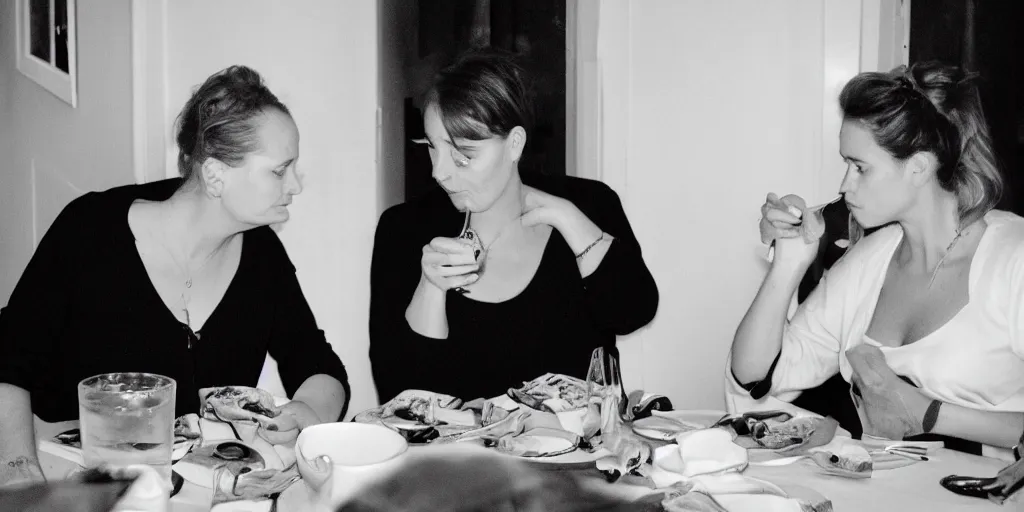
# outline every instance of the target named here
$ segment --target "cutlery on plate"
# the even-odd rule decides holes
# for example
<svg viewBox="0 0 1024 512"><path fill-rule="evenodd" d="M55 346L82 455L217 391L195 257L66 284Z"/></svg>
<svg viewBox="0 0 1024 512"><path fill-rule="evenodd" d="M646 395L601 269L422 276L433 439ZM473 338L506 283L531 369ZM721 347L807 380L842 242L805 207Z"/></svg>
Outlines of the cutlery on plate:
<svg viewBox="0 0 1024 512"><path fill-rule="evenodd" d="M884 449L885 453L891 454L918 461L929 461L928 457L924 455L927 451L919 448L917 449L907 449L911 447L890 446Z"/></svg>

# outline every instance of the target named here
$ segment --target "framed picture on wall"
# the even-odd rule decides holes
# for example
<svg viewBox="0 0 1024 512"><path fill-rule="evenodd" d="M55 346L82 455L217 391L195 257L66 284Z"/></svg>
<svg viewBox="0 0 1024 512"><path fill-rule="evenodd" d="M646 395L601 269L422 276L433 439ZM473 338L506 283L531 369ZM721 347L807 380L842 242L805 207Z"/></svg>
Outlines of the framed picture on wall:
<svg viewBox="0 0 1024 512"><path fill-rule="evenodd" d="M76 0L16 0L17 69L47 90L73 107L77 106L76 12Z"/></svg>

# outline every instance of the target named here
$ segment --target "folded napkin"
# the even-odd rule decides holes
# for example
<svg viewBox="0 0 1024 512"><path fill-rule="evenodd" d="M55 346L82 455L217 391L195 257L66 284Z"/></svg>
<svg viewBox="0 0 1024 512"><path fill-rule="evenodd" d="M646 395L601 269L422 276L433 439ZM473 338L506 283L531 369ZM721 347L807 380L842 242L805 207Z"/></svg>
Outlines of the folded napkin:
<svg viewBox="0 0 1024 512"><path fill-rule="evenodd" d="M894 454L890 455L883 450L869 450L859 441L846 437L836 437L826 445L807 449L797 454L780 457L777 452L764 452L750 451L750 466L778 466L799 463L810 463L821 473L852 478L869 478L875 469L891 469L916 463L912 459Z"/></svg>
<svg viewBox="0 0 1024 512"><path fill-rule="evenodd" d="M740 471L748 465L747 450L735 444L732 436L726 429L712 428L682 433L676 437L675 444L666 445L655 449L653 469L651 477L657 487L667 487L699 475L724 473L730 471Z"/></svg>

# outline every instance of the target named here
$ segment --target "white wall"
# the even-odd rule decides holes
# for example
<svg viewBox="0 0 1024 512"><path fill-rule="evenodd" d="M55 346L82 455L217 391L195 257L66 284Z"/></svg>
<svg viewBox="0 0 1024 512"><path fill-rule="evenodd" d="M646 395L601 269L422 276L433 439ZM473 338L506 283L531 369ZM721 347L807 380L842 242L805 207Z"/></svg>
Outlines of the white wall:
<svg viewBox="0 0 1024 512"><path fill-rule="evenodd" d="M659 315L652 325L621 342L626 385L668 394L681 407L721 407L722 366L734 328L753 295L764 271L756 231L759 205L766 191L797 192L814 201L829 198L842 176L835 153L838 117L833 98L840 85L861 66L862 51L875 52L880 67L901 37L882 37L896 0L798 0L707 2L692 0L588 0L576 4L581 24L576 27L578 117L577 174L602 179L619 191L663 296ZM354 393L351 411L360 411L376 402L367 357L368 266L377 211L396 201L400 177L384 175L398 165L396 146L377 144L377 104L382 105L381 141L396 137L399 112L388 111L396 91L389 80L396 52L380 46L377 3L370 0L222 1L146 0L149 31L135 34L147 66L132 77L130 0L79 0L79 109L72 109L19 74L14 67L13 2L0 2L0 167L0 304L4 303L34 246L33 225L40 236L64 204L80 192L132 182L132 90L145 94L138 103L152 112L133 121L161 135L135 144L147 154L135 156L136 165L164 167L139 169L142 177L175 175L169 125L194 86L219 69L237 62L255 67L293 112L302 134L300 167L306 189L293 206L293 219L280 231L317 319L349 369ZM861 8L877 13L878 41L861 24ZM379 7L398 8L399 0L383 0ZM263 383L280 389L268 371Z"/></svg>
<svg viewBox="0 0 1024 512"><path fill-rule="evenodd" d="M175 0L166 2L166 82L170 119L174 118L190 94L207 76L231 64L246 64L261 72L270 88L290 108L301 132L299 167L305 189L292 205L292 218L279 232L298 271L299 280L321 328L348 367L353 393L350 411L357 412L372 405L376 400L368 363L368 272L378 200L375 155L375 107L378 94L377 49L377 4L371 0L308 0L281 2L274 0L236 0L213 2L198 0ZM281 389L274 372L265 372L264 383L274 391Z"/></svg>
<svg viewBox="0 0 1024 512"><path fill-rule="evenodd" d="M579 3L580 21L597 19L577 26L578 81L578 175L601 179L619 192L661 292L659 315L649 327L619 341L626 387L667 394L679 408L722 408L724 362L735 328L752 299L766 269L757 232L759 208L767 192L799 193L813 203L834 197L844 170L837 153L840 118L835 99L841 85L859 70L862 39L860 0L794 0L709 2L693 0L600 0ZM874 41L875 56L886 52Z"/></svg>
<svg viewBox="0 0 1024 512"><path fill-rule="evenodd" d="M78 0L77 16L78 78L78 108L73 108L17 71L15 64L15 1L0 2L0 306L5 304L39 240L60 211L69 201L85 192L133 182L131 136L132 125L130 40L131 33L129 0Z"/></svg>

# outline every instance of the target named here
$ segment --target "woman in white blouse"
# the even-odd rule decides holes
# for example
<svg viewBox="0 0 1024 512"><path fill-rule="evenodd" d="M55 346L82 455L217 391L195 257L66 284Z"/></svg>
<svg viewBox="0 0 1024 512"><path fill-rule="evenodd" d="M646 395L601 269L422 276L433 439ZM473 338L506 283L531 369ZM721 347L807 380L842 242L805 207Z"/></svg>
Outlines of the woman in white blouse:
<svg viewBox="0 0 1024 512"><path fill-rule="evenodd" d="M775 257L761 288L737 330L731 352L729 388L733 398L743 395L762 401L766 395L788 401L838 373L852 385L850 396L867 435L897 440L928 432L983 444L987 454L1006 458L1024 430L1024 218L994 209L1003 188L973 77L954 67L925 63L884 73L861 73L845 86L839 98L844 117L840 135L840 152L849 166L840 191L859 226L881 228L852 246L787 322L787 309L802 277L817 253L817 242L808 243L800 235L801 219L788 207L804 203L794 196L768 201L763 208L762 234L775 242Z"/></svg>

